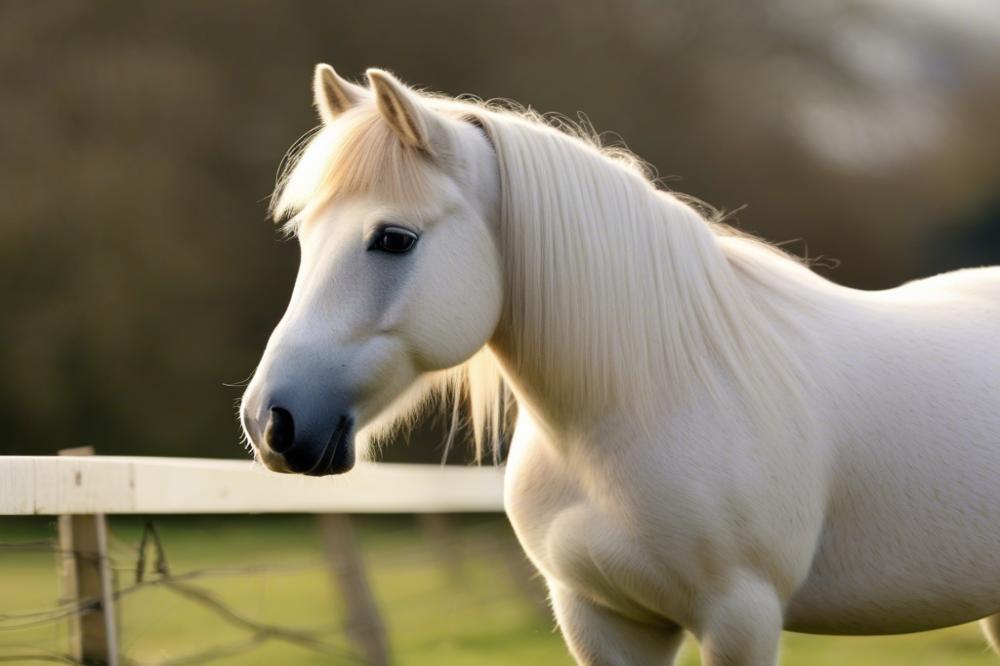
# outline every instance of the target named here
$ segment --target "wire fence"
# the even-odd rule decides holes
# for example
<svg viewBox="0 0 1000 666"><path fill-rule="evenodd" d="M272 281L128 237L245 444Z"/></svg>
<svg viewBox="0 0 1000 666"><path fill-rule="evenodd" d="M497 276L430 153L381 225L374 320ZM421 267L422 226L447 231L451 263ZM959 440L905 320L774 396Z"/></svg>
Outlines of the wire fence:
<svg viewBox="0 0 1000 666"><path fill-rule="evenodd" d="M214 590L227 579L238 586L240 580L264 577L270 579L306 574L320 574L348 586L366 574L356 564L318 552L316 557L290 561L179 569L172 566L171 546L155 521L145 521L136 539L124 538L109 528L107 562L113 578L112 597L116 602L146 595L156 589L211 616L211 622L238 632L238 638L213 643L186 653L178 646L169 655L154 659L137 656L141 635L141 630L128 624L118 663L133 666L176 666L205 663L246 654L266 644L279 643L321 655L328 664L375 664L356 644L359 633L372 629L366 622L343 612L334 621L306 626L263 621ZM391 597L393 628L408 625L414 628L447 619L428 617L426 600L462 578L462 569L471 562L482 561L504 573L504 582L466 595L448 606L448 615L479 611L491 604L522 603L544 613L544 593L526 565L521 552L502 519L479 521L476 525L456 524L437 514L421 520L378 529L378 547L365 548L364 566L376 570L400 570L413 566L438 567L445 573L439 581ZM41 662L84 664L69 652L18 642L18 634L53 626L62 643L68 645L71 623L99 610L101 599L62 597L49 607L0 611L0 662L14 663ZM57 538L0 542L0 553L51 555L62 570L66 559L94 557L91 553L62 549Z"/></svg>

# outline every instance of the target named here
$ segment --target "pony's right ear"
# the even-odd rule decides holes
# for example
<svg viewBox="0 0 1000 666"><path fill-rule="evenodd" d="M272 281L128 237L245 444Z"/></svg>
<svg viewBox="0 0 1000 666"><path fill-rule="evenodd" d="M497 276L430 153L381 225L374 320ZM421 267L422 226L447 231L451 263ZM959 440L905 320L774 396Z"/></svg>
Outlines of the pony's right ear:
<svg viewBox="0 0 1000 666"><path fill-rule="evenodd" d="M316 66L313 81L314 103L324 124L330 124L340 115L363 100L368 93L365 88L350 82L340 77L330 65L321 63Z"/></svg>

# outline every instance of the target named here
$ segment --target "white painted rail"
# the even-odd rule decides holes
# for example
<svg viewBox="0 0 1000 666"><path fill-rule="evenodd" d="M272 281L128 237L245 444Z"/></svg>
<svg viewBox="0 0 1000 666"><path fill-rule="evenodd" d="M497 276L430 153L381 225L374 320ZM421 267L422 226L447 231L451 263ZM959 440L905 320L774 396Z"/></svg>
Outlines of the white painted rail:
<svg viewBox="0 0 1000 666"><path fill-rule="evenodd" d="M502 468L376 463L362 463L345 475L317 478L273 473L248 461L177 458L95 456L0 456L0 515L121 514L256 513L377 513L502 512Z"/></svg>

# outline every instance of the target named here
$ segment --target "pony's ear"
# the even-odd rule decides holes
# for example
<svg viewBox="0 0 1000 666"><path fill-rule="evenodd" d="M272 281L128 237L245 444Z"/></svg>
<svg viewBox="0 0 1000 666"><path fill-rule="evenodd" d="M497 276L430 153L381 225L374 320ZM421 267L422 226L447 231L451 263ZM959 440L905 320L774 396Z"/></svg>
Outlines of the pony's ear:
<svg viewBox="0 0 1000 666"><path fill-rule="evenodd" d="M316 66L313 81L314 103L324 124L330 124L340 115L363 100L367 93L365 89L340 77L330 65L321 63Z"/></svg>
<svg viewBox="0 0 1000 666"><path fill-rule="evenodd" d="M432 152L432 133L438 121L433 116L433 112L426 108L416 95L390 73L379 69L369 69L366 73L371 89L374 94L377 107L394 131L406 144L423 151Z"/></svg>

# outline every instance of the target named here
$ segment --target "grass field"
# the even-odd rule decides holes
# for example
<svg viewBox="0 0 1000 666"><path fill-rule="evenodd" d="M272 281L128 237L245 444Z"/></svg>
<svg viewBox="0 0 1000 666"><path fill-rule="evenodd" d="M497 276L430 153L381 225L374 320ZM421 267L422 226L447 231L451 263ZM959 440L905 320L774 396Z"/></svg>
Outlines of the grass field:
<svg viewBox="0 0 1000 666"><path fill-rule="evenodd" d="M388 626L395 662L403 666L496 666L514 664L565 666L572 665L550 618L534 601L526 580L510 562L521 556L501 516L455 519L449 540L431 539L413 518L369 517L357 521L372 585ZM258 622L316 630L333 644L333 652L324 654L272 640L235 655L185 662L227 665L263 665L352 664L351 649L342 632L343 611L321 560L321 540L314 521L306 516L233 517L156 518L173 574L209 569L215 574L189 582L210 591L234 610ZM234 644L249 634L164 587L153 585L122 598L122 648L131 664L176 662L216 645ZM1000 663L987 649L974 624L926 634L869 638L835 638L785 634L784 664L818 666L897 666L992 665ZM9 617L13 613L53 607L59 595L55 556L43 550L14 549L0 545L0 658L42 651L66 653L66 622L21 629L11 627L23 620ZM113 519L113 552L119 589L134 584L135 550L143 522L133 519ZM0 520L0 544L52 538L56 527L52 519L17 518ZM690 641L681 659L682 666L700 663ZM257 571L233 570L259 566L266 568ZM48 663L38 660L24 660L17 663Z"/></svg>

